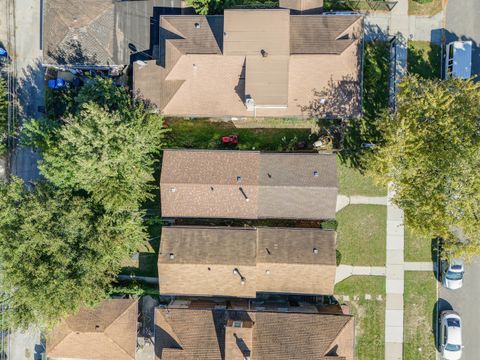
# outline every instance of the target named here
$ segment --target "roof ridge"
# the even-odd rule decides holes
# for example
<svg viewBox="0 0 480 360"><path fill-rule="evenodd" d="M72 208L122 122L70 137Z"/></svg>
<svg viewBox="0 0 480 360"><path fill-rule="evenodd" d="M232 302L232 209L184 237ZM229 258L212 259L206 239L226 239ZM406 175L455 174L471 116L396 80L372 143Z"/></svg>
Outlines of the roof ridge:
<svg viewBox="0 0 480 360"><path fill-rule="evenodd" d="M114 321L113 321L104 329L103 333L105 333L112 325L116 323L116 321L128 311L134 305L138 303L136 301L132 299L127 299L129 300L133 300L133 302L121 313L116 317Z"/></svg>
<svg viewBox="0 0 480 360"><path fill-rule="evenodd" d="M74 333L74 331L67 325L69 324L65 322L67 321L61 320L64 321L66 326L67 326L70 331L69 333L64 336L61 340L57 342L53 348L51 348L49 352L53 352L58 346L61 343L68 337Z"/></svg>
<svg viewBox="0 0 480 360"><path fill-rule="evenodd" d="M102 333L108 341L109 341L113 344L131 359L134 360L135 360L135 354L133 358L126 350L125 350L116 342L104 333Z"/></svg>
<svg viewBox="0 0 480 360"><path fill-rule="evenodd" d="M328 345L326 353L328 353L331 349L333 344L338 338L340 334L350 322L353 318L354 317L343 314L336 314L334 315L339 315L348 316L349 318L349 320L344 323L330 343ZM327 356L326 354L323 356Z"/></svg>

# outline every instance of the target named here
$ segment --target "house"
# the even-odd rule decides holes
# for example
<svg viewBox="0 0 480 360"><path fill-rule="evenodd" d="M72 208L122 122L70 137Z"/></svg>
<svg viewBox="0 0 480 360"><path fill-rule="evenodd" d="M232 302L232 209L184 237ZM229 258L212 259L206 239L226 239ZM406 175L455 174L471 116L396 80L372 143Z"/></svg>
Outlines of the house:
<svg viewBox="0 0 480 360"><path fill-rule="evenodd" d="M271 310L258 310L254 308L230 308L217 304L180 302L166 307L157 308L155 314L155 351L157 360L191 360L195 359L224 360L305 360L309 359L322 360L354 360L354 319L350 315L321 313L317 311L307 312L300 307L296 310L286 308Z"/></svg>
<svg viewBox="0 0 480 360"><path fill-rule="evenodd" d="M176 150L164 150L160 183L161 197L161 210L163 218L187 217L193 218L282 219L335 219L337 192L336 156L332 154L305 153L266 153L255 151Z"/></svg>
<svg viewBox="0 0 480 360"><path fill-rule="evenodd" d="M151 58L153 49L152 42L158 43L158 30L153 24L158 23L159 14L183 14L186 7L185 0L126 0L122 1L102 0L85 0L81 1L61 0L46 0L43 21L43 62L46 67L56 67L113 68L130 64L132 53L143 52Z"/></svg>
<svg viewBox="0 0 480 360"><path fill-rule="evenodd" d="M318 229L294 228L279 228L183 227L173 227L163 227L158 260L159 283L161 295L254 297L261 292L266 293L332 295L334 290L336 266L336 232Z"/></svg>
<svg viewBox="0 0 480 360"><path fill-rule="evenodd" d="M53 359L76 359L89 360L93 359L100 360L135 360L137 329L138 305L137 300L127 299L111 299L102 301L95 309L82 308L76 315L68 317L55 327L53 331L48 335L46 345L46 355Z"/></svg>
<svg viewBox="0 0 480 360"><path fill-rule="evenodd" d="M177 15L160 17L159 57L133 66L133 89L156 105L163 114L174 116L209 116L213 117L234 116L259 116L298 117L313 116L337 118L357 118L361 112L360 90L361 68L361 40L363 32L363 17L359 15L290 15L290 9L226 9L223 16ZM307 0L297 0L285 5L300 9L312 7Z"/></svg>

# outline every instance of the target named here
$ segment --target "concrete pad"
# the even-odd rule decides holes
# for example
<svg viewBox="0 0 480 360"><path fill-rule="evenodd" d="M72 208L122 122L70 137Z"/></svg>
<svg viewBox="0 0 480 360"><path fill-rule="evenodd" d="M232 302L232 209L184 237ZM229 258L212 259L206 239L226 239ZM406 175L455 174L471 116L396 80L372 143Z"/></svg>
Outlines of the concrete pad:
<svg viewBox="0 0 480 360"><path fill-rule="evenodd" d="M388 265L386 269L386 273L387 279L396 280L403 280L404 278L404 267L401 265Z"/></svg>
<svg viewBox="0 0 480 360"><path fill-rule="evenodd" d="M386 290L387 294L391 294L389 293L396 294L403 294L404 292L404 281L402 280L391 280L387 278L386 283Z"/></svg>
<svg viewBox="0 0 480 360"><path fill-rule="evenodd" d="M337 196L336 211L337 212L339 211L350 204L350 198L347 196L338 194L340 195Z"/></svg>
<svg viewBox="0 0 480 360"><path fill-rule="evenodd" d="M386 310L386 314L385 321L387 327L394 326L403 327L403 310Z"/></svg>
<svg viewBox="0 0 480 360"><path fill-rule="evenodd" d="M387 207L387 216L392 219L395 220L403 220L404 216L403 210L395 206L391 205Z"/></svg>
<svg viewBox="0 0 480 360"><path fill-rule="evenodd" d="M385 360L402 360L403 358L403 344L401 343L389 342L385 344Z"/></svg>
<svg viewBox="0 0 480 360"><path fill-rule="evenodd" d="M386 309L389 310L403 310L404 304L403 294L388 294L386 297Z"/></svg>
<svg viewBox="0 0 480 360"><path fill-rule="evenodd" d="M403 264L404 262L404 255L402 250L387 250L386 258L386 262L388 265L395 264Z"/></svg>
<svg viewBox="0 0 480 360"><path fill-rule="evenodd" d="M403 326L386 326L385 336L385 340L386 344L387 342L402 343L403 341Z"/></svg>

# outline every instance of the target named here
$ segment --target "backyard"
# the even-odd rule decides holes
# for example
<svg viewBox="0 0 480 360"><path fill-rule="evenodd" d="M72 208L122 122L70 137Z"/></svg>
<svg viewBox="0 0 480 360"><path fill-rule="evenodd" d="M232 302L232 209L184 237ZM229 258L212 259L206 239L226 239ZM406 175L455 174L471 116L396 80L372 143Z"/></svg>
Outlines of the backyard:
<svg viewBox="0 0 480 360"><path fill-rule="evenodd" d="M341 264L363 266L385 266L386 256L386 223L387 211L386 206L378 205L349 205L337 213L337 220L338 224L337 231L337 249L341 254Z"/></svg>
<svg viewBox="0 0 480 360"><path fill-rule="evenodd" d="M356 359L361 360L379 360L384 358L384 338L385 316L385 277L379 276L353 276L335 285L335 295L340 303L349 305L351 314L355 316L356 354Z"/></svg>
<svg viewBox="0 0 480 360"><path fill-rule="evenodd" d="M436 321L437 317L435 306L437 297L436 288L436 280L433 272L412 272L406 271L405 276L404 309L405 309L404 320L404 359L413 359L432 360L436 359L435 340L432 321Z"/></svg>

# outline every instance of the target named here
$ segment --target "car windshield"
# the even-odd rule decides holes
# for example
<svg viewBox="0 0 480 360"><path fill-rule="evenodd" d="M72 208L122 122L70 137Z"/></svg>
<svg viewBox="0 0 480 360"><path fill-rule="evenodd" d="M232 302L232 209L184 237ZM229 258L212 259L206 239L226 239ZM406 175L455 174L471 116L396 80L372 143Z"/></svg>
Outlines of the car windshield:
<svg viewBox="0 0 480 360"><path fill-rule="evenodd" d="M457 272L447 271L446 275L447 279L452 280L461 280L463 277L463 272Z"/></svg>
<svg viewBox="0 0 480 360"><path fill-rule="evenodd" d="M447 343L445 347L445 349L449 351L453 351L453 352L461 350L461 346L456 344L449 344Z"/></svg>

